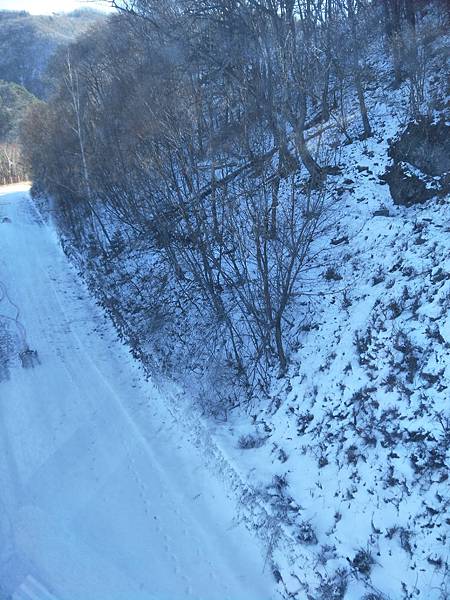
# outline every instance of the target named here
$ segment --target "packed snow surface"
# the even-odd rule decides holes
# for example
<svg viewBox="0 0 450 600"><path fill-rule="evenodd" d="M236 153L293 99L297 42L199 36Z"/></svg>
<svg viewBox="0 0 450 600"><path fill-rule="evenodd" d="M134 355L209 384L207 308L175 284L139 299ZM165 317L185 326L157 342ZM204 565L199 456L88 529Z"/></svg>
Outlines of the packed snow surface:
<svg viewBox="0 0 450 600"><path fill-rule="evenodd" d="M205 469L202 456L187 437L186 430L173 418L156 386L146 381L80 283L57 244L56 233L40 219L24 185L0 189L1 218L9 218L0 224L0 279L4 291L0 305L4 355L8 367L0 381L0 597L17 599L104 600L177 600L183 598L210 600L270 600L273 584L256 541L234 518L235 506L222 487L222 483ZM22 368L17 354L27 345L38 353L41 364L29 369Z"/></svg>

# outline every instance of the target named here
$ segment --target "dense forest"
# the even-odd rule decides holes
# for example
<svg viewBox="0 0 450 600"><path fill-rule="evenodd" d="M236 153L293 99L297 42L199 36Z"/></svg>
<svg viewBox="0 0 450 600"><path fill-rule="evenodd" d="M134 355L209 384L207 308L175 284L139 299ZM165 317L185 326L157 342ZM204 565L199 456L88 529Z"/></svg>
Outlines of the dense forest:
<svg viewBox="0 0 450 600"><path fill-rule="evenodd" d="M242 513L267 545L267 562L284 598L381 600L448 597L449 419L448 404L450 329L450 276L448 230L450 179L450 8L447 0L114 0L115 13L57 52L45 75L52 84L44 102L32 102L20 130L37 206L58 230L62 248L149 377L175 379L181 389L174 412L189 403L227 439L226 452L243 470Z"/></svg>

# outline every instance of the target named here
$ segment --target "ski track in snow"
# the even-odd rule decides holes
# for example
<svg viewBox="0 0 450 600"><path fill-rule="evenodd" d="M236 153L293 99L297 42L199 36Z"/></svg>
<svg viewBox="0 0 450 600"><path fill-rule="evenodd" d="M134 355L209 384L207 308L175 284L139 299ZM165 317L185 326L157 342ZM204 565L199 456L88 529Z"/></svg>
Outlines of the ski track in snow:
<svg viewBox="0 0 450 600"><path fill-rule="evenodd" d="M12 222L0 225L0 278L20 312L20 322L25 326L29 347L37 350L42 364L34 369L24 369L13 359L9 379L0 383L0 596L17 600L176 600L184 598L203 600L270 600L273 596L273 582L263 570L263 553L249 533L234 522L235 507L220 483L204 468L202 457L166 408L160 392L150 383L146 383L123 345L116 340L112 328L88 296L59 247L54 229L42 223L29 196L27 186L0 187L0 216L8 216ZM145 430L140 427L138 416L146 408ZM5 301L0 304L0 313L10 317Z"/></svg>

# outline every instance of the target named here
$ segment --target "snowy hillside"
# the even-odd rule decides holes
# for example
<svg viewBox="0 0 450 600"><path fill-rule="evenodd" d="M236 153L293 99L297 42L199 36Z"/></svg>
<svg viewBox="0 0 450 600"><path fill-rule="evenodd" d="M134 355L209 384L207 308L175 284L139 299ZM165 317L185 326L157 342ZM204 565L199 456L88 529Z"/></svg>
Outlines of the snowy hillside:
<svg viewBox="0 0 450 600"><path fill-rule="evenodd" d="M448 392L450 385L450 43L448 6L442 1L301 0L297 2L181 3L176 12L162 2L154 14L146 1L139 0L109 21L101 37L93 33L74 47L70 59L61 68L50 103L28 120L24 139L34 178L34 201L92 295L152 385L157 385L164 419L144 402L135 413L141 431L163 431L162 453L171 454L167 423L197 448L198 468L210 485L225 485L239 528L245 526L251 565L258 546L264 554L260 575L252 573L235 593L264 600L268 574L279 598L301 600L442 600L450 598L450 415ZM208 600L205 581L196 570L185 596ZM231 587L214 583L218 598ZM150 491L141 487L141 505ZM179 461L188 447L181 444Z"/></svg>
<svg viewBox="0 0 450 600"><path fill-rule="evenodd" d="M323 266L307 277L315 291L300 306L289 333L298 345L287 377L273 380L271 395L255 398L248 410L227 411L225 424L213 425L213 438L231 462L231 485L240 495L241 518L264 540L274 577L282 596L320 600L356 599L444 598L448 587L448 552L450 516L448 387L450 378L450 237L448 196L435 196L423 204L395 206L383 176L391 162L388 152L393 139L404 131L408 120L406 84L396 91L390 89L387 74L367 98L373 136L347 145L333 122L326 128L321 142L337 149L340 174L327 179L327 193L334 199L336 227L322 258ZM127 274L139 279L143 256L134 252L124 264L123 253L87 276L92 286L138 354L154 374L153 348L165 343L159 336L152 338L152 320L145 317ZM134 330L120 322L119 288L125 293L125 307L137 306L124 317ZM441 80L429 91L449 104ZM183 393L195 395L200 388L187 376ZM214 407L214 393L205 383L200 394ZM356 138L359 124L355 117L348 125L347 133ZM374 60L372 68L382 73L386 65ZM177 355L176 344L161 352ZM435 120L442 119L444 112L436 111ZM101 291L94 281L100 275ZM211 440L203 443L206 454ZM241 479L237 486L235 472Z"/></svg>
<svg viewBox="0 0 450 600"><path fill-rule="evenodd" d="M328 182L328 190L342 199L338 229L330 241L322 272L314 274L323 281L321 288L304 303L291 333L299 342L288 377L273 382L271 395L252 405L249 418L231 413L228 422L214 430L234 464L245 474L256 496L267 506L271 519L262 526L271 528L274 574L285 597L325 600L350 599L445 599L450 592L449 536L450 532L450 418L448 392L450 385L450 198L449 194L407 207L395 205L383 177L391 161L388 154L391 141L406 128L407 87L396 90L374 90L367 101L374 137L340 147L341 175ZM450 90L439 80L433 91L449 106ZM437 111L435 119L450 115ZM336 141L330 133L327 143Z"/></svg>
<svg viewBox="0 0 450 600"><path fill-rule="evenodd" d="M450 514L450 416L447 396L450 383L450 238L448 197L407 208L393 205L387 186L378 178L386 171L388 140L402 128L392 115L393 109L381 99L373 103L374 138L344 148L339 162L345 166L340 180L332 181L340 186L347 213L336 236L342 240L337 246L330 245L329 262L338 280L325 292L312 297L297 332L299 345L289 377L274 383L271 398L252 409L247 425L241 416L215 431L240 467L296 543L287 550L288 561L281 549L274 553L274 568L279 569L283 580L279 586L295 596L319 599L445 598L450 584L448 559ZM403 100L401 92L396 94L399 105Z"/></svg>

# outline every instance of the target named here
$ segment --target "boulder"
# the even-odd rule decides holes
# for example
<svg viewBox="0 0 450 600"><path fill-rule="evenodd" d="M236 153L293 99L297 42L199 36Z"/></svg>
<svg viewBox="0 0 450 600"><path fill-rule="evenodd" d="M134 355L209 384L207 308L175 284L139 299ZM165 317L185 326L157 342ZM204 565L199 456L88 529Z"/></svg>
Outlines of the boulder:
<svg viewBox="0 0 450 600"><path fill-rule="evenodd" d="M388 184L393 201L396 205L410 206L423 203L433 197L447 195L450 191L450 126L443 121L433 122L423 119L417 122L410 123L403 132L391 143L388 153L392 160L392 164L380 179Z"/></svg>
<svg viewBox="0 0 450 600"><path fill-rule="evenodd" d="M440 176L450 171L450 126L444 121L433 122L425 119L415 122L411 122L404 131L391 145L388 153L391 158L396 162L404 161L409 163L420 170L424 173L431 176Z"/></svg>
<svg viewBox="0 0 450 600"><path fill-rule="evenodd" d="M403 162L393 163L382 177L382 178L389 186L392 199L395 205L411 206L415 204L421 204L433 197L441 193L441 188L433 181L416 170L411 169L407 163Z"/></svg>

